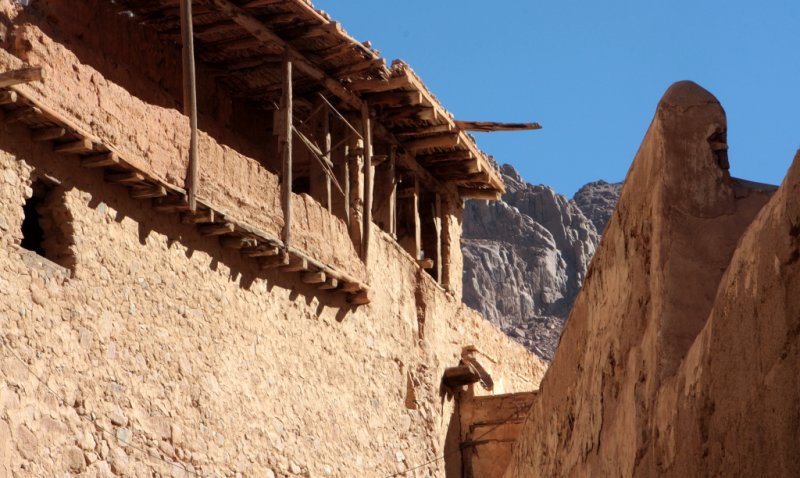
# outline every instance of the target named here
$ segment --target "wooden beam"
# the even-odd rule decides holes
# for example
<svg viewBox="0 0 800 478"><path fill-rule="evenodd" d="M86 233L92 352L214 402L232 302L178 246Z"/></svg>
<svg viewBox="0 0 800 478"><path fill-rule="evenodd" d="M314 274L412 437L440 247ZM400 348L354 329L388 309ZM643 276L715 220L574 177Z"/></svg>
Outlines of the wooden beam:
<svg viewBox="0 0 800 478"><path fill-rule="evenodd" d="M445 387L452 388L468 385L478 382L480 378L479 374L474 369L468 365L461 365L456 367L452 367L445 369L442 379L442 382Z"/></svg>
<svg viewBox="0 0 800 478"><path fill-rule="evenodd" d="M434 260L430 258L427 258L423 259L417 260L417 263L421 269L432 269L434 266Z"/></svg>
<svg viewBox="0 0 800 478"><path fill-rule="evenodd" d="M15 70L8 71L0 73L0 88L3 88L15 85L37 81L40 82L45 79L45 73L41 66L35 66L33 67L27 67Z"/></svg>
<svg viewBox="0 0 800 478"><path fill-rule="evenodd" d="M420 92L416 91L391 91L368 95L367 99L370 105L375 106L395 108L397 107L416 106L420 105L422 102L422 96Z"/></svg>
<svg viewBox="0 0 800 478"><path fill-rule="evenodd" d="M57 139L63 137L66 133L66 129L61 127L48 127L46 128L40 128L32 130L31 135L31 140L36 142L43 141L47 141Z"/></svg>
<svg viewBox="0 0 800 478"><path fill-rule="evenodd" d="M281 121L279 132L279 143L282 156L281 198L284 220L284 224L282 232L282 239L287 249L291 243L292 209L292 190L292 122L293 118L292 109L292 63L287 56L282 65L282 81L283 85L280 115Z"/></svg>
<svg viewBox="0 0 800 478"><path fill-rule="evenodd" d="M406 150L413 152L423 150L427 150L435 148L450 148L460 145L460 140L459 135L455 134L442 134L444 135L433 136L407 142L403 145Z"/></svg>
<svg viewBox="0 0 800 478"><path fill-rule="evenodd" d="M348 85L349 89L361 93L375 93L384 92L401 89L409 85L406 76L391 77L387 80L379 79L371 79L354 81Z"/></svg>
<svg viewBox="0 0 800 478"><path fill-rule="evenodd" d="M460 161L467 161L465 160L476 159L472 152L464 150L452 151L442 153L428 154L420 154L416 155L416 160L425 165L443 162Z"/></svg>
<svg viewBox="0 0 800 478"><path fill-rule="evenodd" d="M14 91L0 91L0 105L15 104L18 98L18 94Z"/></svg>
<svg viewBox="0 0 800 478"><path fill-rule="evenodd" d="M281 271L286 272L295 272L304 271L308 270L308 260L304 257L293 255L290 254L290 259L288 264L281 267Z"/></svg>
<svg viewBox="0 0 800 478"><path fill-rule="evenodd" d="M105 180L109 182L125 184L134 184L142 182L146 179L142 173L136 172L126 172L122 173L105 173Z"/></svg>
<svg viewBox="0 0 800 478"><path fill-rule="evenodd" d="M541 129L541 125L535 122L529 123L510 123L492 122L466 121L454 120L455 124L460 130L483 132L508 131L536 130Z"/></svg>
<svg viewBox="0 0 800 478"><path fill-rule="evenodd" d="M234 224L230 223L225 223L221 224L209 224L201 225L198 229L201 235L208 236L213 236L229 234L234 232L235 228Z"/></svg>
<svg viewBox="0 0 800 478"><path fill-rule="evenodd" d="M286 252L282 252L274 256L261 258L259 262L261 269L267 269L281 267L289 265L290 259L289 255Z"/></svg>
<svg viewBox="0 0 800 478"><path fill-rule="evenodd" d="M240 250L245 247L252 246L255 240L248 238L244 237L230 236L221 237L219 241L222 247L228 249L233 249Z"/></svg>
<svg viewBox="0 0 800 478"><path fill-rule="evenodd" d="M130 190L130 197L134 199L147 199L152 198L165 197L167 194L166 188L162 185L149 185L145 187L139 188L135 188Z"/></svg>
<svg viewBox="0 0 800 478"><path fill-rule="evenodd" d="M180 12L182 41L184 112L190 118L189 171L187 180L188 188L188 203L191 211L195 211L197 207L197 191L199 186L198 143L198 121L194 43L192 8L192 0L180 0Z"/></svg>
<svg viewBox="0 0 800 478"><path fill-rule="evenodd" d="M228 0L206 0L216 9L231 19L268 46L277 46L282 49L290 61L292 61L298 70L308 76L322 83L327 89L353 108L360 110L362 102L356 95L349 91L338 81L332 78L286 41L275 33L254 16Z"/></svg>
<svg viewBox="0 0 800 478"><path fill-rule="evenodd" d="M87 138L83 138L78 140L70 142L59 144L54 147L55 153L70 154L85 153L93 151L93 144L91 140Z"/></svg>
<svg viewBox="0 0 800 478"><path fill-rule="evenodd" d="M389 153L389 175L391 183L390 185L389 202L389 232L393 238L397 238L397 181L396 158L396 147L392 146Z"/></svg>
<svg viewBox="0 0 800 478"><path fill-rule="evenodd" d="M33 117L41 115L42 111L39 107L35 106L30 107L26 106L14 110L5 114L5 123L12 123L20 121L25 121Z"/></svg>
<svg viewBox="0 0 800 478"><path fill-rule="evenodd" d="M82 158L81 161L81 166L87 168L95 168L111 166L119 164L119 159L116 153L112 152L107 153L102 153Z"/></svg>
<svg viewBox="0 0 800 478"><path fill-rule="evenodd" d="M438 283L442 284L442 260L443 256L442 245L442 227L443 223L442 214L442 205L441 194L438 192L434 192L433 216L435 240L435 250L433 259L434 261L434 277Z"/></svg>
<svg viewBox="0 0 800 478"><path fill-rule="evenodd" d="M205 210L198 210L194 212L189 212L182 214L181 219L182 224L196 224L211 223L216 222L217 218L216 217L215 211L211 209ZM188 204L184 204L185 209L188 209Z"/></svg>
<svg viewBox="0 0 800 478"><path fill-rule="evenodd" d="M354 305L365 305L370 303L369 291L360 291L348 297L348 302Z"/></svg>
<svg viewBox="0 0 800 478"><path fill-rule="evenodd" d="M258 244L260 245L249 247L245 247L241 249L241 254L247 257L269 257L279 255L280 249L276 246L264 244Z"/></svg>
<svg viewBox="0 0 800 478"><path fill-rule="evenodd" d="M318 286L318 289L323 290L332 290L337 288L338 286L338 281L336 278L328 277L324 283Z"/></svg>
<svg viewBox="0 0 800 478"><path fill-rule="evenodd" d="M361 166L363 151L363 140L351 135L349 137L350 143L348 149L348 155L347 159L348 165L347 169L349 174L348 180L349 202L349 231L352 242L357 251L361 254L363 231L362 232L363 222L363 178Z"/></svg>
<svg viewBox="0 0 800 478"><path fill-rule="evenodd" d="M324 272L318 271L316 272L305 272L301 277L301 281L306 284L323 284L326 280L326 276Z"/></svg>
<svg viewBox="0 0 800 478"><path fill-rule="evenodd" d="M462 198L478 199L483 200L498 200L502 197L502 193L496 190L492 189L468 188L460 187L458 188L459 194Z"/></svg>
<svg viewBox="0 0 800 478"><path fill-rule="evenodd" d="M363 162L364 172L364 202L362 234L362 258L366 264L368 262L369 244L371 236L373 187L373 178L372 153L373 153L371 121L368 104L364 103L361 110L362 124L362 133L364 137L364 158Z"/></svg>

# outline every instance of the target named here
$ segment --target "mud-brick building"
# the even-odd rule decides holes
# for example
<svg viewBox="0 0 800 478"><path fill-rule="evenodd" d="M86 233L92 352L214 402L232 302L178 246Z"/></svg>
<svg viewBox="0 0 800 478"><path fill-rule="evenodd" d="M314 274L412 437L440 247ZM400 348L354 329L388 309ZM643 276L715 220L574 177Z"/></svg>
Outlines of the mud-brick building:
<svg viewBox="0 0 800 478"><path fill-rule="evenodd" d="M462 476L462 450L474 450L489 439L468 433L457 413L460 396L501 394L536 389L544 366L461 303L461 213L464 197L497 198L504 184L466 131L486 125L455 121L405 63L387 64L368 44L356 41L324 13L299 0L108 1L0 0L0 476L343 476Z"/></svg>

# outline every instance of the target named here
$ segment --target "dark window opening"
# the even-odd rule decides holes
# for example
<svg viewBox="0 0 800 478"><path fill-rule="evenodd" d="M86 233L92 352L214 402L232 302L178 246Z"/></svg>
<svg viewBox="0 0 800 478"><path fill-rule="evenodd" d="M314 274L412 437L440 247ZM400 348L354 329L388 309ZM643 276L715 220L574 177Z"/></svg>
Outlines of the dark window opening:
<svg viewBox="0 0 800 478"><path fill-rule="evenodd" d="M22 227L22 237L21 246L26 249L34 252L43 257L47 257L44 246L45 234L42 224L42 216L40 212L43 208L46 197L50 191L50 187L41 181L36 181L33 185L33 194L25 203L23 208L24 216Z"/></svg>
<svg viewBox="0 0 800 478"><path fill-rule="evenodd" d="M76 262L73 239L74 233L72 216L66 206L64 192L53 183L43 179L37 179L32 185L32 196L27 199L23 207L24 216L21 228L22 236L21 247L31 251L57 264L74 272L74 267Z"/></svg>

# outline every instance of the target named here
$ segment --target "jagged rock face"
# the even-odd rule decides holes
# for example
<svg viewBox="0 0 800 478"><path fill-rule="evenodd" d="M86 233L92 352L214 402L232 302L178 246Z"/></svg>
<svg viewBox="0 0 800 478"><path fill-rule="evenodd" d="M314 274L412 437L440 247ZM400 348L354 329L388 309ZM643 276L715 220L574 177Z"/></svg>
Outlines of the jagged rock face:
<svg viewBox="0 0 800 478"><path fill-rule="evenodd" d="M599 180L587 184L580 188L573 198L574 202L587 218L591 221L601 236L611 216L621 193L622 186L623 182L613 183L609 183L603 180Z"/></svg>
<svg viewBox="0 0 800 478"><path fill-rule="evenodd" d="M468 201L465 210L462 248L464 255L464 301L544 358L549 358L556 344L564 320L583 281L598 240L595 228L573 202L556 193L549 187L527 184L510 165L504 165L501 169L507 189L502 201Z"/></svg>
<svg viewBox="0 0 800 478"><path fill-rule="evenodd" d="M653 121L632 166L582 291L578 295L558 348L518 440L506 477L574 476L795 476L800 467L800 340L800 154L778 193L730 177L727 170L725 114L715 97L692 82L674 84L660 102Z"/></svg>

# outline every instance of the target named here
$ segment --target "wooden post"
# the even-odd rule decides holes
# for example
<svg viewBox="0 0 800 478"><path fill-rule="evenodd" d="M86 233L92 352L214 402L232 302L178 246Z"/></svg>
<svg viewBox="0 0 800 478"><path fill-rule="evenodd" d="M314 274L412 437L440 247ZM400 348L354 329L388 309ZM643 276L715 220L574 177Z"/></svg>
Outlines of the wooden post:
<svg viewBox="0 0 800 478"><path fill-rule="evenodd" d="M388 171L390 182L389 205L389 232L396 241L397 237L397 195L396 146L391 146L389 153L389 173Z"/></svg>
<svg viewBox="0 0 800 478"><path fill-rule="evenodd" d="M435 244L434 271L437 282L442 283L442 214L442 210L441 195L437 192L435 195L433 216L435 239Z"/></svg>
<svg viewBox="0 0 800 478"><path fill-rule="evenodd" d="M362 243L362 218L363 212L361 163L363 152L363 141L354 135L351 135L350 138L347 159L348 163L349 213L349 228L351 239L355 248L361 255Z"/></svg>
<svg viewBox="0 0 800 478"><path fill-rule="evenodd" d="M330 129L330 117L329 112L325 107L321 113L322 115L321 128L323 148L326 153L323 158L329 165L332 165L332 153L331 155L332 139ZM328 209L329 213L332 213L331 180L327 174L324 174L325 184L325 201L324 206Z"/></svg>
<svg viewBox="0 0 800 478"><path fill-rule="evenodd" d="M282 238L285 247L289 247L291 236L292 214L291 215L292 180L292 64L288 57L283 61L282 78L283 83L282 92L280 134L280 143L282 158L281 200L284 217L284 227L282 233Z"/></svg>
<svg viewBox="0 0 800 478"><path fill-rule="evenodd" d="M371 235L372 209L373 186L372 145L372 135L368 104L364 102L361 109L362 121L362 134L364 138L364 198L362 236L362 259L366 262L368 259L369 243Z"/></svg>
<svg viewBox="0 0 800 478"><path fill-rule="evenodd" d="M184 98L184 113L190 117L189 173L188 178L188 199L189 207L192 212L196 211L196 197L199 184L198 173L199 166L198 162L197 111L196 81L194 52L193 31L192 0L181 0L180 7L182 43Z"/></svg>
<svg viewBox="0 0 800 478"><path fill-rule="evenodd" d="M417 176L413 174L413 193L412 210L413 218L414 256L415 260L420 260L422 242L421 233L421 222L419 210L420 188L420 182Z"/></svg>

